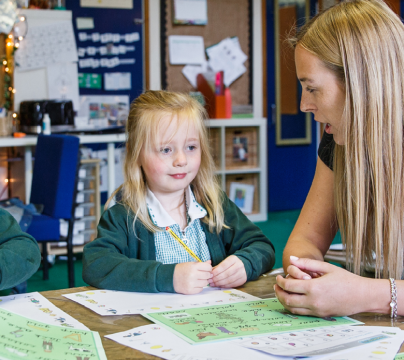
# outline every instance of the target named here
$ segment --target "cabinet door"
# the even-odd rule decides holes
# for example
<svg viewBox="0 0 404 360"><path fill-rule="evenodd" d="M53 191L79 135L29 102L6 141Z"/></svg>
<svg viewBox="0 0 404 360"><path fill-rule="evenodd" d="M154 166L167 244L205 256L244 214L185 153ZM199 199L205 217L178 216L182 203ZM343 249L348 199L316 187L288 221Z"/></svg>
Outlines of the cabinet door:
<svg viewBox="0 0 404 360"><path fill-rule="evenodd" d="M289 49L285 41L287 35L296 21L299 26L309 14L313 14L314 7L310 5L310 0L266 0L267 54L268 113L270 118L268 126L268 181L269 211L298 209L302 207L310 187L314 174L316 162L317 138L317 127L311 115L300 112L301 87L296 76L294 60L294 51Z"/></svg>

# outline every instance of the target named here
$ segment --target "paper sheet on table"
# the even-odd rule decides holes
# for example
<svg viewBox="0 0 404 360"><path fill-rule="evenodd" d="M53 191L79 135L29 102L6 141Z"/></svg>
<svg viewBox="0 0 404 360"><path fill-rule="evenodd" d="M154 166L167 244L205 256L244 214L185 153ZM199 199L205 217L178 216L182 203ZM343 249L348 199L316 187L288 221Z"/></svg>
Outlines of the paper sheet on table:
<svg viewBox="0 0 404 360"><path fill-rule="evenodd" d="M232 289L224 289L213 287L205 287L201 293L194 295L185 295L173 293L144 293L126 292L107 290L97 290L74 293L63 295L65 297L80 304L101 315L116 315L148 313L158 312L164 310L174 310L184 308L193 308L203 306L219 304L233 304L242 301L258 300L259 298L238 290Z"/></svg>
<svg viewBox="0 0 404 360"><path fill-rule="evenodd" d="M398 328L394 327L385 327L387 333L391 333L392 336L390 339L382 339L360 348L350 351L346 351L335 354L331 354L327 356L319 358L321 360L355 360L359 359L363 360L370 359L389 360L393 360L395 356L399 350L404 340L404 332ZM396 335L392 335L392 334L396 333Z"/></svg>
<svg viewBox="0 0 404 360"><path fill-rule="evenodd" d="M262 360L267 360L278 359L280 358L245 348L239 346L231 341L227 342L193 346L161 326L151 324L131 329L127 331L104 336L123 345L124 345L151 355L157 356L164 359L177 360L243 360L247 359Z"/></svg>
<svg viewBox="0 0 404 360"><path fill-rule="evenodd" d="M175 65L179 65L194 64L201 65L206 61L205 57L204 48L204 40L202 36L192 36L170 35L168 38L169 54L170 64Z"/></svg>
<svg viewBox="0 0 404 360"><path fill-rule="evenodd" d="M47 67L48 94L48 98L55 99L72 100L75 111L78 111L80 106L79 98L79 94L78 75L77 63L71 62L73 63L60 63L53 65Z"/></svg>
<svg viewBox="0 0 404 360"><path fill-rule="evenodd" d="M404 353L400 353L396 355L394 359L395 360L404 360Z"/></svg>
<svg viewBox="0 0 404 360"><path fill-rule="evenodd" d="M243 336L254 336L274 333L284 331L293 331L309 329L320 327L342 325L355 325L363 323L347 317L336 317L322 318L294 315L287 312L277 299L262 299L257 301L240 302L233 304L208 306L196 308L186 308L178 310L153 313L142 313L142 315L155 323L166 327L191 344L196 344L227 340Z"/></svg>
<svg viewBox="0 0 404 360"><path fill-rule="evenodd" d="M267 336L256 337L237 342L238 345L263 352L273 355L284 356L306 356L308 357L330 355L335 352L347 350L352 351L360 350L365 345L382 341L390 342L399 339L403 339L404 332L397 328L383 327L357 326L331 326L328 327L312 329L294 332L290 332ZM392 347L397 350L394 346Z"/></svg>
<svg viewBox="0 0 404 360"><path fill-rule="evenodd" d="M74 62L78 61L77 51L76 46L72 23L70 22L62 22L49 25L30 27L26 37L20 44L19 50L15 52L15 61L20 71L36 69L59 63Z"/></svg>
<svg viewBox="0 0 404 360"><path fill-rule="evenodd" d="M11 311L19 315L38 321L52 325L57 325L65 327L85 330L89 330L86 326L79 322L68 314L63 311L37 292L29 293L0 297L0 308Z"/></svg>
<svg viewBox="0 0 404 360"><path fill-rule="evenodd" d="M246 68L243 64L248 58L242 51L237 37L231 39L227 38L217 44L206 49L209 58L208 63L209 65L215 72L224 71L224 83L227 87L245 72L246 72Z"/></svg>
<svg viewBox="0 0 404 360"><path fill-rule="evenodd" d="M43 359L50 360L76 360L79 358L86 358L105 360L107 359L98 332L76 329L65 328L48 324L23 317L8 310L0 308L0 358L10 360L25 358L31 360L39 360Z"/></svg>

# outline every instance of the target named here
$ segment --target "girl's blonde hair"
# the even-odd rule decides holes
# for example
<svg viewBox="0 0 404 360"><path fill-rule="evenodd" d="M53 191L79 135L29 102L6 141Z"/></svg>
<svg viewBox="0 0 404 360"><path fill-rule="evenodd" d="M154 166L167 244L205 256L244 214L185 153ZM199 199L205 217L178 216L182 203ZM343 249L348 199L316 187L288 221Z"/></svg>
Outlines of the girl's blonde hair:
<svg viewBox="0 0 404 360"><path fill-rule="evenodd" d="M347 249L347 264L358 275L366 264L375 264L376 276L391 277L401 279L403 271L404 210L403 147L404 61L404 27L401 21L384 2L376 0L346 0L321 13L308 22L291 42L294 47L298 45L315 55L345 84L346 98L344 116L345 129L344 134L345 146L335 145L334 162L334 193L337 218L343 241Z"/></svg>
<svg viewBox="0 0 404 360"><path fill-rule="evenodd" d="M157 140L158 128L163 117L170 116L172 120L177 119L176 125L179 126L186 121L190 126L195 126L199 136L201 152L201 162L199 170L191 185L197 202L201 204L206 210L208 214L201 220L209 225L209 231L219 233L224 225L224 214L222 206L223 194L214 174L215 166L210 150L208 132L204 122L207 116L206 111L200 103L188 95L179 93L164 91L147 91L132 102L126 127L127 151L124 167L124 183L112 194L105 207L119 192L119 201L135 214L135 220L140 220L147 229L153 232L162 230L153 224L149 216L146 201L147 188L146 179L140 164L140 155L143 148L148 149L159 147Z"/></svg>

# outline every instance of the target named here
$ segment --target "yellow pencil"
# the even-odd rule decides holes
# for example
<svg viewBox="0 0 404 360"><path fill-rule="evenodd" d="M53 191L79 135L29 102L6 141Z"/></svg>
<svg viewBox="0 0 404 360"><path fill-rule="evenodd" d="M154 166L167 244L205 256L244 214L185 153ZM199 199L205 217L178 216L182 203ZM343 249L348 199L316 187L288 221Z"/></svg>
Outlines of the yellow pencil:
<svg viewBox="0 0 404 360"><path fill-rule="evenodd" d="M174 239L178 241L183 247L193 258L199 262L202 262L200 258L182 241L173 231L170 227L166 227L166 231L168 231Z"/></svg>

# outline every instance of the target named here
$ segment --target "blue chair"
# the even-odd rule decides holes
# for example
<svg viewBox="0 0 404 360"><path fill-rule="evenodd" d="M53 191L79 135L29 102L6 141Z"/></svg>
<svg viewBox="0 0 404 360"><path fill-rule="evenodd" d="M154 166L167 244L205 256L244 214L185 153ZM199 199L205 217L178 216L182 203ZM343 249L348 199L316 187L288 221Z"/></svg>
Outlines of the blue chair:
<svg viewBox="0 0 404 360"><path fill-rule="evenodd" d="M75 203L77 188L78 170L80 161L79 152L79 140L77 137L64 135L39 135L36 150L32 182L30 203L43 205L42 215L34 216L31 224L27 230L37 241L43 244L42 248L43 262L43 277L46 281L49 277L49 270L47 244L49 242L67 241L68 265L68 279L69 287L74 287L73 243L72 245ZM60 218L69 222L67 239L60 237Z"/></svg>

